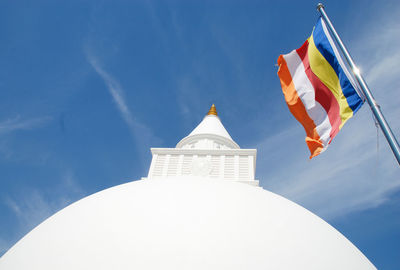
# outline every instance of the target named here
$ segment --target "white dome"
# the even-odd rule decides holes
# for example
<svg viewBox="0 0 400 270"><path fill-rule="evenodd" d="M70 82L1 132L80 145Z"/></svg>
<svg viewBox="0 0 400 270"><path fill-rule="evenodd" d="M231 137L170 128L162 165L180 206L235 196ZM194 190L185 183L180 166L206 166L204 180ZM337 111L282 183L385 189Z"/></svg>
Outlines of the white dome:
<svg viewBox="0 0 400 270"><path fill-rule="evenodd" d="M65 208L42 223L23 238L0 259L0 270L25 269L33 270L96 269L275 269L342 269L376 269L365 256L341 234L328 224L307 210L288 200L258 187L227 181L188 177L182 178L155 179L132 182L105 190L85 198Z"/></svg>

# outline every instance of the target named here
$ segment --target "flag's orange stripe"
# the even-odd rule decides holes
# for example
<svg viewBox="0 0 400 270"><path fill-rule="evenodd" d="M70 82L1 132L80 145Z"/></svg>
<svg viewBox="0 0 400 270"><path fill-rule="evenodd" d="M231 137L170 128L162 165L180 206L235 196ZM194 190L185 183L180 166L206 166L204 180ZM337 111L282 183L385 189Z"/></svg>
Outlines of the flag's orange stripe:
<svg viewBox="0 0 400 270"><path fill-rule="evenodd" d="M278 59L279 70L278 71L278 75L280 78L282 89L289 109L296 119L301 123L305 130L307 135L306 142L311 153L311 158L319 154L323 149L323 145L317 132L315 124L312 119L308 115L306 110L298 95L293 83L291 75L287 66L287 64L283 56L281 54Z"/></svg>

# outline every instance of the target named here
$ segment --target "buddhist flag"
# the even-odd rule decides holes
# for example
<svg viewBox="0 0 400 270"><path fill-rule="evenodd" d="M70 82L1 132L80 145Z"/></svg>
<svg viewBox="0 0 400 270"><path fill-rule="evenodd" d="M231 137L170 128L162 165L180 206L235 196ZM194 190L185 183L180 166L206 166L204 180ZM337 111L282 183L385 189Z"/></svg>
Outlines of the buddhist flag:
<svg viewBox="0 0 400 270"><path fill-rule="evenodd" d="M284 96L288 106L293 115L302 125L306 132L306 142L311 154L310 159L316 156L325 150L338 132L342 128L346 121L352 117L362 105L364 100L359 87L344 64L342 59L333 41L323 20L320 17L311 35L299 49L293 51L288 54L279 56L278 61L279 68L278 72Z"/></svg>

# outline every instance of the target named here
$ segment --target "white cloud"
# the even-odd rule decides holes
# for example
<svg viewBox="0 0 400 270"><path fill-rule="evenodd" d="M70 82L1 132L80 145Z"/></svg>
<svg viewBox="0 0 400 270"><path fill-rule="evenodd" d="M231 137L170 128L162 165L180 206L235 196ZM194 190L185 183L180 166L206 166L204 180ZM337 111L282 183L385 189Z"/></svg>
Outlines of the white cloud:
<svg viewBox="0 0 400 270"><path fill-rule="evenodd" d="M23 228L32 228L38 224L43 220L52 214L58 207L54 207L54 203L50 204L39 190L33 189L17 200L10 197L5 198L5 203L12 211L15 214Z"/></svg>
<svg viewBox="0 0 400 270"><path fill-rule="evenodd" d="M52 118L47 116L32 118L23 118L19 116L14 116L16 117L6 119L0 122L0 159L6 159L15 158L16 156L20 156L21 153L15 151L11 145L12 136L15 132L22 131L27 131L42 127L42 126L52 120Z"/></svg>
<svg viewBox="0 0 400 270"><path fill-rule="evenodd" d="M108 73L102 68L95 57L88 52L87 57L89 62L98 74L99 74L106 84L108 89L114 100L120 113L124 120L130 128L132 132L134 132L135 126L135 122L133 117L127 105L123 95L123 91L119 83Z"/></svg>
<svg viewBox="0 0 400 270"><path fill-rule="evenodd" d="M52 188L51 192L34 188L28 189L15 196L6 196L2 201L11 211L17 219L18 231L19 231L15 237L9 237L9 239L0 239L0 255L5 252L20 238L50 216L78 199L83 197L87 194L78 184L71 171L67 170L61 178L58 186Z"/></svg>
<svg viewBox="0 0 400 270"><path fill-rule="evenodd" d="M117 80L109 73L105 71L99 63L98 59L91 53L90 49L86 49L86 54L87 60L104 81L107 86L107 88L113 99L123 119L128 126L142 157L148 153L148 148L154 144L160 144L160 139L154 135L150 128L142 123L137 119L133 115L124 97L124 92L121 86Z"/></svg>
<svg viewBox="0 0 400 270"><path fill-rule="evenodd" d="M264 187L297 202L321 216L330 219L348 214L354 211L375 207L386 201L391 192L400 188L400 181L398 165L394 160L393 155L386 144L385 146L381 136L379 155L379 162L377 157L375 130L367 108L351 120L337 136L327 151L310 161L308 159L308 150L306 150L304 140L297 140L304 137L304 132L300 126L296 126L297 130L288 130L265 140L257 146L259 155L258 166L258 174ZM272 163L273 169L269 168Z"/></svg>
<svg viewBox="0 0 400 270"><path fill-rule="evenodd" d="M0 134L3 134L11 132L18 130L29 130L40 126L51 120L51 117L42 117L27 119L21 119L21 116L17 116L13 118L10 118L1 122L0 123Z"/></svg>

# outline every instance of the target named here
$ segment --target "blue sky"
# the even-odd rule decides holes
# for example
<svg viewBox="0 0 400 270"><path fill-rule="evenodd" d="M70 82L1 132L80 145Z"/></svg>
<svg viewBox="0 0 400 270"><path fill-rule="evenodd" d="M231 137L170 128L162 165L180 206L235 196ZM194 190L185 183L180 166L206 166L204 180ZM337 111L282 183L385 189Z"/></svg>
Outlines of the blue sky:
<svg viewBox="0 0 400 270"><path fill-rule="evenodd" d="M382 134L378 135L367 104L348 122L323 154L309 161L302 128L290 113L282 95L275 65L278 55L299 47L310 34L318 17L315 1L87 1L3 1L0 5L0 182L0 254L4 253L23 236L46 218L72 202L100 190L146 176L151 158L150 147L173 147L200 122L212 103L216 104L221 120L235 141L243 148L258 148L257 175L262 187L291 199L325 219L347 237L380 269L398 269L400 262L400 170ZM400 50L400 4L396 1L325 1L326 10L371 88L395 134L400 137L400 81Z"/></svg>

